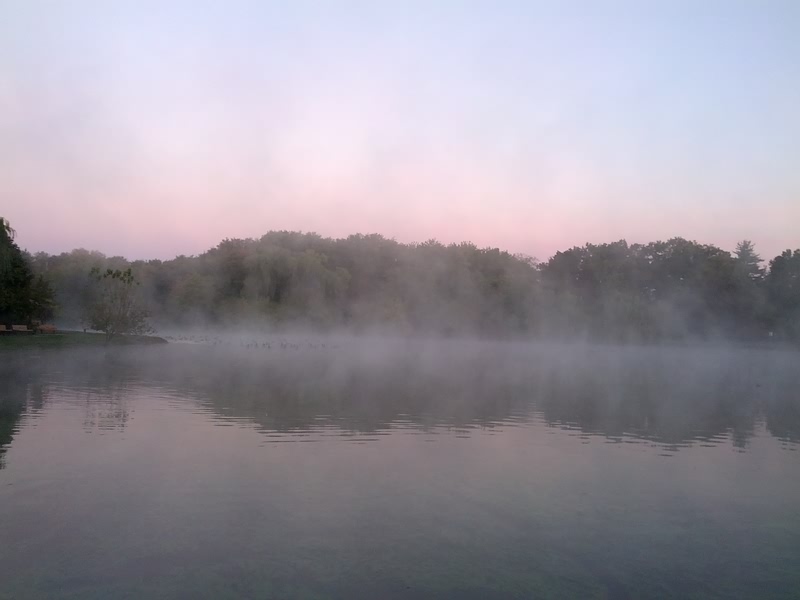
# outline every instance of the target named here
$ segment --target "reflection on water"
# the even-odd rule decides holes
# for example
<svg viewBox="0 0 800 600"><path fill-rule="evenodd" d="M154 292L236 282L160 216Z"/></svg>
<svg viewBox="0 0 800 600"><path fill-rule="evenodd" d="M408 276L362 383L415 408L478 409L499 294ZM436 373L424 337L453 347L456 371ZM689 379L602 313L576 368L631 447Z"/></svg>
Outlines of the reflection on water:
<svg viewBox="0 0 800 600"><path fill-rule="evenodd" d="M461 348L432 344L298 353L221 351L210 347L173 347L146 351L150 354L91 352L75 360L48 352L32 360L8 361L4 370L4 394L0 402L0 447L6 447L22 412L34 417L54 390L62 403L66 392L72 404L83 408L85 428L123 428L131 414L127 394L132 389L192 402L216 415L219 425L249 421L271 439L319 435L373 439L399 428L467 436L474 428L483 430L541 420L550 426L616 441L637 437L676 450L693 443L716 444L726 440L743 450L761 424L789 450L800 441L800 374L797 354L746 350L493 346Z"/></svg>
<svg viewBox="0 0 800 600"><path fill-rule="evenodd" d="M630 348L556 345L340 342L335 345L254 344L244 348L176 344L159 348L6 354L0 364L0 537L18 544L0 545L0 581L7 581L12 597L429 597L753 597L791 597L800 584L800 524L795 506L800 499L800 373L797 353L709 348Z"/></svg>

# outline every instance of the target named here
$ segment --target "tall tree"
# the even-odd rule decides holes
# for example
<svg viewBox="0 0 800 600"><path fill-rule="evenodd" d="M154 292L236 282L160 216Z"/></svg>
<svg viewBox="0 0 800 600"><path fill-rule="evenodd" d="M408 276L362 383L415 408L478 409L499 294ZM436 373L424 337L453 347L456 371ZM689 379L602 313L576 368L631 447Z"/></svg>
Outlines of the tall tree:
<svg viewBox="0 0 800 600"><path fill-rule="evenodd" d="M734 254L737 264L737 270L753 281L760 281L764 275L764 270L761 265L762 259L755 251L753 242L747 240L743 240L737 244Z"/></svg>
<svg viewBox="0 0 800 600"><path fill-rule="evenodd" d="M28 324L36 311L32 296L32 283L34 277L24 255L14 240L15 233L6 219L0 217L0 325Z"/></svg>
<svg viewBox="0 0 800 600"><path fill-rule="evenodd" d="M19 251L14 242L15 232L7 219L0 217L0 276L6 274L10 266L15 250Z"/></svg>
<svg viewBox="0 0 800 600"><path fill-rule="evenodd" d="M770 322L774 330L781 336L800 340L800 249L792 251L786 250L770 262L770 267L766 282L767 293L770 315Z"/></svg>

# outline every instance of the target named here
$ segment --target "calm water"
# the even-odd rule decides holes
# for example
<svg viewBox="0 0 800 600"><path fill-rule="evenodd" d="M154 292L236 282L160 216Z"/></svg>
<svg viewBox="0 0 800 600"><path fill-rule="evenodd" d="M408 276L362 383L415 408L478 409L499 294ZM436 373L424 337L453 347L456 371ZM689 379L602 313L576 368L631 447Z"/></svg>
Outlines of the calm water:
<svg viewBox="0 0 800 600"><path fill-rule="evenodd" d="M257 346L173 344L160 348L0 353L0 598L800 598L800 354L778 351L545 346L507 344L306 342L281 346L260 341Z"/></svg>

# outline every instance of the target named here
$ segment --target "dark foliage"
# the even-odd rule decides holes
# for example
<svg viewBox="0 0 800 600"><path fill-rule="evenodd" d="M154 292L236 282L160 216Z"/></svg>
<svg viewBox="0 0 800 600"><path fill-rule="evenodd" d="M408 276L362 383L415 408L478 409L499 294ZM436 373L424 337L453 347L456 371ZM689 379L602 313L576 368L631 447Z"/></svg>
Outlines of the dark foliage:
<svg viewBox="0 0 800 600"><path fill-rule="evenodd" d="M629 244L624 241L570 248L542 263L493 248L479 248L469 243L444 245L433 240L418 244L402 244L378 235L352 235L343 239L324 238L314 233L270 232L259 239L228 239L199 256L181 256L168 261L129 261L81 249L55 256L40 253L30 258L35 272L49 281L56 291L62 321L75 321L86 301L85 276L90 269L135 269L152 318L161 326L269 324L276 327L301 325L318 328L381 329L442 335L528 336L636 341L722 337L738 339L799 339L800 328L800 251L786 251L763 268L751 241L742 241L732 253L713 246L678 238L646 244Z"/></svg>
<svg viewBox="0 0 800 600"><path fill-rule="evenodd" d="M0 217L0 324L4 327L15 324L29 324L34 319L44 321L52 317L54 309L53 292L48 282L42 277L35 277L28 261L14 240L14 231L6 219Z"/></svg>

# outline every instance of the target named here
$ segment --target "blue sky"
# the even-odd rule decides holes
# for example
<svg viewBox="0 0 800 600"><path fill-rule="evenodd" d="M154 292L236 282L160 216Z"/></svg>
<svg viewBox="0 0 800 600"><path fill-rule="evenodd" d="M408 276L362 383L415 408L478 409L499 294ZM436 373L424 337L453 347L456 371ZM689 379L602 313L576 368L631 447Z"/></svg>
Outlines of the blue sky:
<svg viewBox="0 0 800 600"><path fill-rule="evenodd" d="M0 0L0 211L18 231L20 244L31 250L62 251L81 246L142 259L199 253L225 237L257 236L271 229L312 230L324 235L376 232L405 241L472 241L544 258L571 245L615 240L648 241L679 235L731 249L741 238L752 238L765 258L800 243L800 2L259 2L48 2Z"/></svg>

